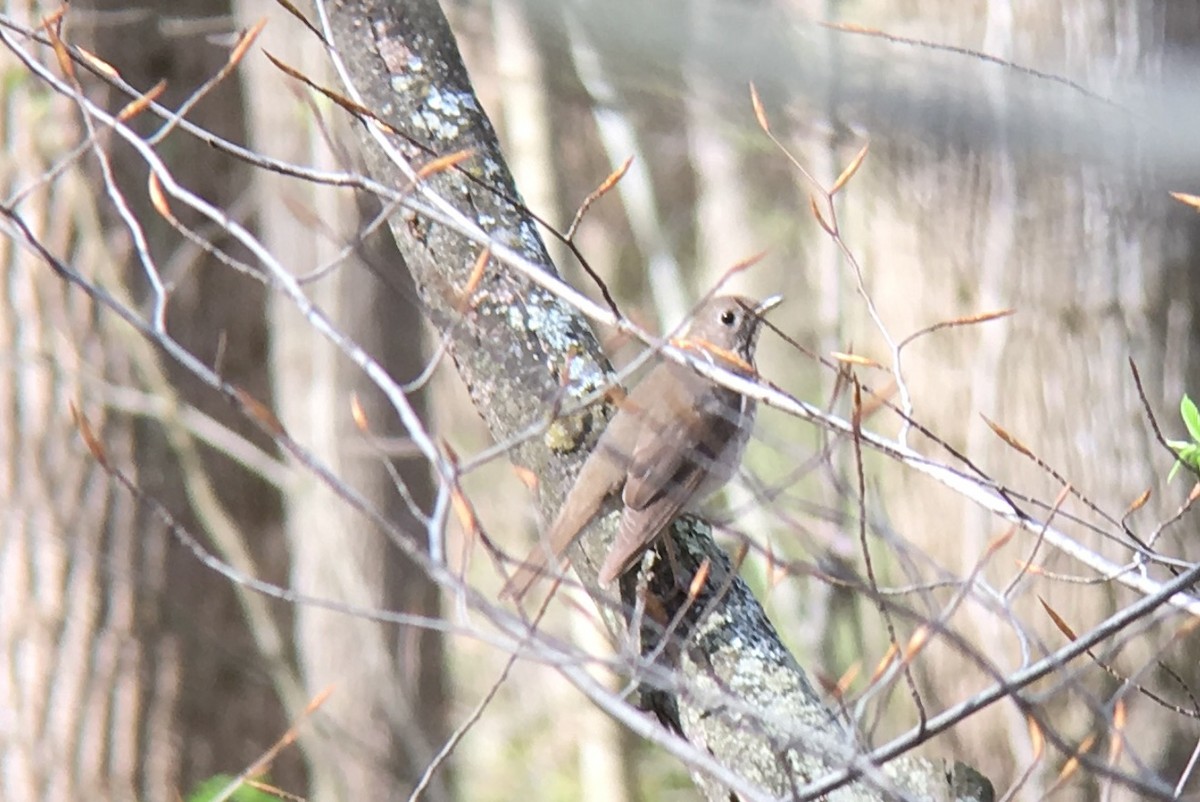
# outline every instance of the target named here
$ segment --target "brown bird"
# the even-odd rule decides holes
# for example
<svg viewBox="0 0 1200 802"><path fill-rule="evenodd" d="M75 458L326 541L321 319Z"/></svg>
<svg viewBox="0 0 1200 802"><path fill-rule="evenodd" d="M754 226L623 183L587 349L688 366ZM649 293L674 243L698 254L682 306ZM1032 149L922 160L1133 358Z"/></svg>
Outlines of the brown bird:
<svg viewBox="0 0 1200 802"><path fill-rule="evenodd" d="M688 367L663 359L624 399L588 457L544 539L505 586L500 596L520 599L544 571L550 555L559 560L582 529L619 499L622 511L618 532L599 573L602 585L620 576L680 513L693 508L726 483L737 469L754 423L756 401L717 384ZM740 296L718 296L702 304L677 345L697 352L715 365L747 377L755 374L753 359L763 315L782 300L776 295L757 304Z"/></svg>

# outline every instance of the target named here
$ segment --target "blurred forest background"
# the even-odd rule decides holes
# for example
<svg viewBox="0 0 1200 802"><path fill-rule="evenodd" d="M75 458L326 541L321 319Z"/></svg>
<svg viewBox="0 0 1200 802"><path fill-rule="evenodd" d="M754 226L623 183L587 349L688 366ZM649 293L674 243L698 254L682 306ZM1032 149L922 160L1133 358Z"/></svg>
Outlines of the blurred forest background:
<svg viewBox="0 0 1200 802"><path fill-rule="evenodd" d="M854 352L880 364L855 368L879 389L901 368L913 419L1046 514L1068 481L1063 526L1085 549L1126 566L1132 548L1117 522L1146 489L1152 495L1127 524L1164 556L1191 563L1200 551L1185 505L1191 479L1166 480L1173 458L1156 440L1128 365L1136 362L1151 410L1169 438L1185 436L1176 411L1183 393L1200 394L1200 215L1168 193L1200 191L1200 4L1163 0L824 2L468 0L444 3L480 98L496 126L526 204L561 231L602 180L632 155L629 174L588 213L575 242L634 321L665 332L738 261L767 252L729 288L786 299L760 349L759 372L788 392L848 417L830 354ZM6 217L0 244L0 449L0 799L175 799L214 775L239 773L269 748L324 688L333 692L270 765L269 782L314 801L406 798L439 749L507 671L508 653L462 623L462 609L316 476L187 369L53 273ZM197 237L185 237L153 208L143 156L103 136L114 176L170 291L168 330L195 358L271 409L285 429L399 526L420 529L392 481L399 474L423 509L433 504L435 481L376 388L287 301L196 243L207 241L247 259L222 229L191 218ZM828 579L865 573L852 446L773 410L762 410L742 478L713 510L756 544L742 571L803 667L862 702L864 733L878 743L911 728L919 717L903 678L872 690L872 675L892 641L875 602ZM1165 611L1111 642L1101 661L1080 660L1030 690L1029 702L1060 741L1047 746L1021 707L1001 701L923 746L923 753L963 760L1020 799L1135 799L1122 774L1174 788L1200 741L1200 643L1187 613ZM946 487L879 455L866 454L867 525L879 580L918 615L895 622L903 644L924 616L960 634L1006 674L1066 642L1039 599L1082 632L1140 595L1023 531L989 552L1008 525ZM403 382L438 367L412 399L431 430L465 459L489 447L489 436L419 309L373 198L255 168L177 127L154 145L179 181L250 228L332 318ZM187 121L259 154L329 170L362 170L346 114L270 64L263 49L324 85L336 86L321 42L272 0L75 0L63 36L99 56L141 92L166 79L162 104L175 108L224 67L235 31L269 20L246 60L188 111ZM423 794L431 799L693 799L685 769L595 711L550 665L520 660ZM13 56L20 49L55 71L54 51L24 35L57 5L4 0L2 193L49 249L142 318L152 315L151 290L113 192L104 191L77 109ZM404 626L258 594L206 566L88 453L69 405L86 413L110 461L236 570L316 598L445 621L447 626ZM530 490L501 458L462 478L486 533L516 555L532 544L539 523ZM911 667L926 710L948 708L991 682L951 639L934 639ZM759 127L749 99L753 81L780 142L827 187L869 141L867 160L835 200L841 235L862 269L862 281L809 210L813 188ZM554 604L543 626L594 651L605 647L597 617L583 604ZM452 532L449 561L492 595L502 580L472 542ZM896 356L895 343L934 324L1006 308L1013 316L926 333ZM600 292L560 245L550 246L564 277L596 299ZM84 93L114 112L130 99L84 74ZM994 435L982 416L995 421L1056 471L1054 476ZM1113 768L1058 776L1077 748ZM631 342L597 331L618 364L637 354ZM942 462L951 458L937 443L909 430L909 445ZM865 425L891 438L903 434L898 417L880 414ZM963 581L982 563L978 591L952 604ZM149 137L164 123L142 114L130 124Z"/></svg>

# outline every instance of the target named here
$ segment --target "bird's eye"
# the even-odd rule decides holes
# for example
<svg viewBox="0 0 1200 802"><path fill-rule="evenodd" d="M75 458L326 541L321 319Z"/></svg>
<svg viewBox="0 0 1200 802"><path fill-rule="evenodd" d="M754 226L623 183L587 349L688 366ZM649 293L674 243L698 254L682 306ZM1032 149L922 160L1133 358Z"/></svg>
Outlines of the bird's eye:
<svg viewBox="0 0 1200 802"><path fill-rule="evenodd" d="M721 315L720 320L723 325L727 326L731 326L736 322L737 316L735 312L731 310L726 310Z"/></svg>

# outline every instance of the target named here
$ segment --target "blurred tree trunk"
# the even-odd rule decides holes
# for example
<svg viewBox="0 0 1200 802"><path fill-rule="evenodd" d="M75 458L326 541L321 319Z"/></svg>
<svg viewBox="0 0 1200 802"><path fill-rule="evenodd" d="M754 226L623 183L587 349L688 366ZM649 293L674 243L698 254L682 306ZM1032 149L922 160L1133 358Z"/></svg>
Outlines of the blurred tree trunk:
<svg viewBox="0 0 1200 802"><path fill-rule="evenodd" d="M894 339L937 322L1004 307L1018 310L1013 319L935 334L907 348L904 363L916 417L1006 485L1049 503L1062 486L999 440L978 415L997 421L1050 464L1078 490L1116 517L1148 487L1155 498L1132 522L1144 533L1175 510L1188 488L1163 482L1171 460L1152 439L1126 360L1136 360L1156 415L1171 427L1180 394L1199 379L1197 319L1191 269L1197 253L1185 232L1187 213L1166 195L1173 186L1144 166L1134 137L1108 142L1102 155L1087 141L1077 145L1009 124L986 130L960 111L932 104L923 132L866 125L873 146L866 167L848 190L847 238L861 257L871 293ZM1078 82L1104 96L1128 80L1157 81L1175 38L1196 40L1197 20L1168 22L1168 3L1084 0L1051 6L1036 2L965 4L926 0L903 9L880 2L855 8L851 21L902 34L921 19L920 38L971 48ZM886 505L898 531L955 575L966 576L999 531L988 514L911 473L885 471ZM938 75L975 83L1001 122L1035 92L1047 92L1112 132L1125 112L1061 87L976 60L848 38L880 60L902 56L929 78L934 98ZM1013 705L1000 705L956 731L957 753L1003 785L1035 760L1025 715ZM1040 579L1013 603L1021 619L1053 648L1063 637L1036 604L1041 595L1076 627L1085 629L1134 597L1126 590ZM1188 755L1170 750L1185 719L1134 697L1127 737L1164 777L1176 777ZM966 697L987 680L946 646L919 663L929 701L938 706ZM1021 661L1011 621L972 603L954 621L1006 672ZM1041 711L1071 743L1108 726L1065 691ZM1016 575L1035 538L1024 532L988 565L987 578L998 589ZM1169 633L1140 638L1123 651L1120 666L1134 674L1157 655ZM1118 563L1128 559L1130 545L1060 522L1083 542ZM1036 562L1051 571L1090 575L1079 563L1044 545ZM859 315L844 321L845 331L871 332L870 354L887 363L886 350L858 303ZM1196 546L1171 537L1158 545L1173 556L1196 559ZM1195 663L1172 649L1167 662L1196 682ZM1112 529L1073 499L1063 509ZM1074 784L1076 799L1094 798L1097 786ZM1103 699L1115 689L1102 676L1091 688ZM855 292L848 268L840 274L847 298ZM939 450L914 434L913 443L931 454ZM843 147L843 165L854 152Z"/></svg>
<svg viewBox="0 0 1200 802"><path fill-rule="evenodd" d="M315 717L317 735L305 745L313 780L311 800L385 799L409 793L447 735L446 665L441 634L429 629L407 629L303 605L295 610L298 657L309 694L330 686L334 692ZM404 429L377 388L284 299L272 305L271 372L279 401L277 411L287 429L417 543L427 542L424 527L407 508L384 465L390 459L416 505L429 512L434 489L426 462L406 444ZM439 618L441 606L437 587L363 517L350 510L316 477L300 474L285 496L287 540L292 558L291 586L310 594L358 606ZM424 370L423 319L414 304L415 295L391 238L385 232L372 235L306 289L327 314L399 381L412 380ZM263 243L299 276L329 265L379 211L373 198L356 199L348 192L307 184L263 172L255 175L255 202ZM346 141L350 133L337 118L314 121L315 107L305 101L306 91L261 58L246 64L253 149L282 159L328 168L355 169L345 151L331 153L326 143ZM238 12L247 25L264 15L273 20L264 33L263 48L327 85L327 55L315 37L298 32L294 20L270 0L242 0ZM443 768L423 797L434 801L450 799L449 771ZM369 437L357 430L350 410L355 398L370 426ZM416 411L425 418L424 392L409 395ZM377 443L385 441L399 454L384 458Z"/></svg>
<svg viewBox="0 0 1200 802"><path fill-rule="evenodd" d="M10 417L4 425L6 528L3 544L3 686L19 718L5 729L3 799L170 799L218 771L240 772L287 727L268 674L276 669L260 659L232 588L176 543L154 514L113 484L85 450L67 412L70 401L80 405L98 428L111 461L190 529L202 534L205 526L189 509L198 482L211 491L246 536L263 578L280 579L285 559L275 537L278 499L265 484L214 452L202 452L202 474L182 476L183 458L164 434L165 420L119 413L144 401L192 404L254 440L256 436L222 401L140 342L131 343L126 329L4 239L6 282L4 335L12 347L3 385ZM110 149L118 186L146 231L151 253L173 287L169 318L172 335L209 364L218 363L228 378L269 403L263 357L263 289L186 246L148 204L145 166L124 147ZM163 4L163 10L100 0L74 3L68 13L67 36L111 62L126 79L145 90L164 77L170 82L163 103L176 104L223 65L228 51L206 43L204 21L229 14L228 4L209 0ZM127 234L104 195L95 160L90 155L23 205L55 253L114 290L127 285L133 305L146 291ZM42 107L25 104L22 90L43 91L35 84L14 83L5 126L14 158L5 183L30 183L81 136L77 110L57 98ZM167 140L168 162L181 182L235 213L245 181L241 167L214 161L211 149L178 132ZM226 81L192 113L191 119L235 140L241 137L241 98L235 83ZM272 777L286 786L303 786L296 758L284 754L272 767Z"/></svg>
<svg viewBox="0 0 1200 802"><path fill-rule="evenodd" d="M4 509L0 550L0 703L5 721L0 730L0 797L10 802L92 798L170 798L180 765L176 719L183 673L180 645L164 619L167 537L87 453L67 408L73 402L89 417L117 465L135 464L135 421L106 411L104 385L127 386L135 381L131 354L111 347L112 328L73 287L66 285L15 238L0 237L0 350L6 355L0 373L0 400L6 413L0 425L0 504ZM87 261L111 276L119 259L108 246L86 175L74 170L45 192L36 192L17 208L27 224L65 260ZM48 103L36 81L8 83L0 121L7 159L1 195L35 182L57 154L38 133L55 130L69 141L76 132L73 110L63 101Z"/></svg>

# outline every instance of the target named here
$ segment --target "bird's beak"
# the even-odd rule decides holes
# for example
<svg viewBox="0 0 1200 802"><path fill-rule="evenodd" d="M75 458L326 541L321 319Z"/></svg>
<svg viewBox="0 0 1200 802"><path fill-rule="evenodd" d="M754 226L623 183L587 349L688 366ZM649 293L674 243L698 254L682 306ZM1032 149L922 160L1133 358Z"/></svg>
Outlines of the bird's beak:
<svg viewBox="0 0 1200 802"><path fill-rule="evenodd" d="M775 294L764 299L753 309L755 315L760 317L776 307L783 301L783 296L779 294Z"/></svg>

